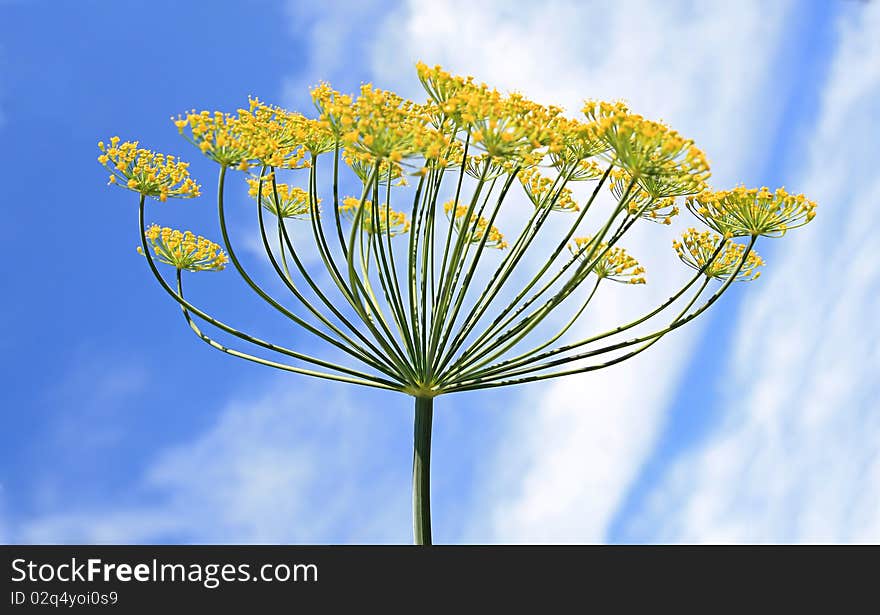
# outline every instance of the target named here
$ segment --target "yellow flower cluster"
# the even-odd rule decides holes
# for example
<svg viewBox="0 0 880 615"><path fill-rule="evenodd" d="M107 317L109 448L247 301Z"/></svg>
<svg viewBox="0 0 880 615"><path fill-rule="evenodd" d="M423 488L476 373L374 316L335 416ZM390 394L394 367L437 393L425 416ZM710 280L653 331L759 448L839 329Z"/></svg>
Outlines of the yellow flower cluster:
<svg viewBox="0 0 880 615"><path fill-rule="evenodd" d="M443 70L441 66L437 65L431 67L420 61L416 63L417 76L431 99L440 106L441 110L447 114L455 112L455 105L444 106L446 102L464 88L474 87L474 77L467 77L455 76Z"/></svg>
<svg viewBox="0 0 880 615"><path fill-rule="evenodd" d="M98 146L101 153L98 157L98 161L111 172L109 183L120 185L133 191L165 201L170 197L183 198L192 198L200 195L200 188L189 175L189 163L178 160L173 156L138 148L138 142L120 142L120 137L114 136L109 141L109 145L99 141Z"/></svg>
<svg viewBox="0 0 880 615"><path fill-rule="evenodd" d="M207 271L222 270L228 261L227 257L217 244L208 240L189 231L183 232L166 227L160 227L154 224L146 230L145 235L152 245L154 252L160 261L173 266L179 269L191 271ZM143 253L142 249L138 246L138 252Z"/></svg>
<svg viewBox="0 0 880 615"><path fill-rule="evenodd" d="M261 199L257 196L260 189L260 183L259 178L246 178L249 188L248 193L250 197L256 200L268 211L280 218L293 218L302 219L307 218L310 214L309 194L301 188L283 183L276 182L274 189L270 176L263 176ZM322 201L318 199L318 204Z"/></svg>
<svg viewBox="0 0 880 615"><path fill-rule="evenodd" d="M562 146L559 133L553 124L561 114L561 108L543 106L527 99L516 92L505 96L483 84L477 84L472 77L454 76L444 71L438 66L431 68L422 63L417 63L417 70L419 78L428 94L444 116L453 119L456 127L469 132L471 142L493 157L531 160L536 150L545 147L550 151L558 151Z"/></svg>
<svg viewBox="0 0 880 615"><path fill-rule="evenodd" d="M579 181L594 180L600 178L606 170L594 160L584 159L575 162L567 162L561 158L551 153L551 164L570 181Z"/></svg>
<svg viewBox="0 0 880 615"><path fill-rule="evenodd" d="M484 153L474 155L468 155L465 168L467 174L476 179L482 178L486 181L491 181L506 174L513 172L515 165L509 160L494 158Z"/></svg>
<svg viewBox="0 0 880 615"><path fill-rule="evenodd" d="M306 152L311 151L309 146L310 136L310 120L299 114L290 112L282 108L266 104L254 97L249 97L249 109L239 109L236 124L244 142L248 148L248 158L263 165L281 168L299 168L308 166L308 161L304 160ZM321 151L329 151L329 147Z"/></svg>
<svg viewBox="0 0 880 615"><path fill-rule="evenodd" d="M594 260L596 255L604 253L594 265L592 271L599 278L621 283L636 284L645 284L646 280L644 276L645 270L636 259L629 255L624 248L612 247L606 251L607 244L602 243L595 249L595 253L590 259ZM594 248L594 240L591 236L573 238L569 246L570 251L578 258L586 259Z"/></svg>
<svg viewBox="0 0 880 615"><path fill-rule="evenodd" d="M757 236L778 237L784 235L788 230L805 225L815 217L816 203L806 198L803 194L790 195L782 187L772 192L767 187L749 189L740 186L729 191L705 192L686 200L686 205L694 214L712 228L727 236Z"/></svg>
<svg viewBox="0 0 880 615"><path fill-rule="evenodd" d="M326 128L338 139L344 134L349 132L354 128L355 119L352 107L353 101L351 96L337 92L326 82L322 82L317 86L313 87L310 92L313 101L319 113L319 120L324 123Z"/></svg>
<svg viewBox="0 0 880 615"><path fill-rule="evenodd" d="M655 197L679 196L698 193L705 189L705 183L710 174L708 164L702 151L695 147L692 140L686 139L664 124L650 120L630 112L627 106L621 102L615 103L588 101L583 108L584 115L595 123L597 132L609 147L606 157L638 179L643 181L643 188Z"/></svg>
<svg viewBox="0 0 880 615"><path fill-rule="evenodd" d="M448 139L429 125L429 117L424 106L405 99L392 92L375 88L370 84L363 84L360 89L360 95L355 99L351 108L353 123L348 131L342 133L342 140L345 145L367 153L379 159L386 158L397 164L404 158L417 154L430 158L439 157L448 143Z"/></svg>
<svg viewBox="0 0 880 615"><path fill-rule="evenodd" d="M719 192L708 191L709 166L701 150L670 127L635 114L622 102L586 101L579 120L564 116L560 107L540 105L515 92L504 94L467 76L455 76L438 67L417 63L418 76L429 98L421 104L365 83L356 97L340 93L324 82L310 90L318 115L314 119L249 97L248 105L233 114L194 110L173 120L181 133L222 166L247 170L253 165L293 169L311 166L314 157L333 150L364 184L377 172L379 182L407 183L405 178L459 165L469 176L490 181L516 173L534 207L548 207L560 211L579 211L567 182L598 179L606 172L600 163L616 167L609 177L609 189L620 200L632 183L623 205L629 213L666 225L680 212L675 199L685 196L688 209L725 238L740 236L779 236L812 220L817 205L803 196L780 190L736 188ZM99 160L111 173L110 181L157 199L199 196L199 187L189 175L187 163L137 147L137 142L120 143L116 136L106 145L101 142ZM279 182L275 192L266 180L259 195L258 179L250 178L249 193L263 208L282 218L301 218L309 216L309 194L299 188ZM396 235L410 230L406 214L365 201L361 214L359 199L348 197L338 207L348 218L357 218L367 232ZM467 220L467 208L451 202L443 206L455 229L473 243L486 239L487 246L502 249L508 246L499 230L475 213ZM643 268L622 249L611 248L594 269L599 277L643 284ZM675 245L684 261L698 264L701 252L721 240L691 233ZM743 247L730 243L711 266L709 276L721 278L730 274ZM737 279L754 279L761 260L751 254ZM573 250L579 250L589 238L576 239Z"/></svg>
<svg viewBox="0 0 880 615"><path fill-rule="evenodd" d="M657 198L652 196L637 183L630 188L627 194L627 189L632 181L631 176L625 171L621 169L615 169L610 175L609 187L613 195L619 200L626 194L626 201L624 205L629 213L634 215L644 207L640 217L647 220L667 225L671 224L672 218L679 213L679 209L676 205L673 197Z"/></svg>
<svg viewBox="0 0 880 615"><path fill-rule="evenodd" d="M226 166L238 166L246 171L251 155L251 144L249 140L254 135L245 133L242 129L242 125L236 116L218 111L213 112L205 111L197 112L193 110L185 116L172 117L178 131L194 144L207 156L219 164ZM188 127L189 135L184 132Z"/></svg>
<svg viewBox="0 0 880 615"><path fill-rule="evenodd" d="M286 116L286 128L292 141L302 146L303 150L313 156L317 156L323 153L335 150L339 142L337 137L326 122L319 119L312 119L298 113L288 112ZM311 163L308 159L296 166L309 167ZM290 168L296 167L288 163L286 166Z"/></svg>
<svg viewBox="0 0 880 615"><path fill-rule="evenodd" d="M551 163L562 171L564 167L566 172L571 172L571 167L575 167L575 171L569 178L574 181L598 178L603 174L603 170L588 159L606 152L609 146L599 132L597 122L593 121L585 123L575 119L558 116L554 120L554 128L558 131L561 144L561 148L550 152Z"/></svg>
<svg viewBox="0 0 880 615"><path fill-rule="evenodd" d="M176 126L207 155L221 164L246 169L253 164L292 168L310 166L305 154L317 155L343 147L345 161L363 181L378 160L383 177L390 168L394 178L402 178L410 158L423 158L424 164L415 163L416 174L424 174L431 168L463 165L470 175L493 179L516 168L537 166L549 155L551 165L569 181L596 179L604 172L594 158L602 156L638 179L641 189L655 199L701 193L710 170L701 151L669 127L631 113L624 103L588 102L583 109L587 121L564 117L561 107L540 105L517 93L503 94L469 77L454 76L440 68L417 63L417 73L430 99L422 105L364 83L356 97L335 91L325 82L310 90L319 116L315 120L250 98L248 109L239 109L237 115L203 111L176 118ZM483 154L463 161L465 140ZM557 208L574 210L573 200L563 197Z"/></svg>
<svg viewBox="0 0 880 615"><path fill-rule="evenodd" d="M537 104L516 93L505 96L486 86L473 86L461 90L446 102L446 106L455 105L454 116L470 132L471 142L491 156L501 158L515 158L527 161L537 161L536 152L546 146L550 152L561 148L559 134L554 128L553 119L561 113L561 109Z"/></svg>
<svg viewBox="0 0 880 615"><path fill-rule="evenodd" d="M410 222L404 213L393 210L385 204L379 206L374 214L372 201L366 200L363 205L363 210L360 216L360 224L363 230L370 234L376 233L383 234L388 233L391 237L408 232L410 228ZM355 197L345 197L339 207L340 211L353 221L356 220L361 201Z"/></svg>
<svg viewBox="0 0 880 615"><path fill-rule="evenodd" d="M519 172L518 178L524 187L526 193L535 207L545 207L556 196L556 200L551 209L557 211L579 211L579 207L572 197L572 192L568 187L554 188L554 181L550 178L541 174L536 168L532 167Z"/></svg>
<svg viewBox="0 0 880 615"><path fill-rule="evenodd" d="M742 260L745 249L744 245L725 239L721 235L708 231L698 231L691 227L683 235L681 241L673 240L673 247L682 261L694 270L699 270L709 263L704 273L708 277L724 280L728 279L736 270ZM733 281L748 281L756 279L761 275L758 268L765 264L762 258L754 251L750 251L745 262L736 277ZM710 262L711 257L716 252L720 241L726 242L722 250L716 258Z"/></svg>
<svg viewBox="0 0 880 615"><path fill-rule="evenodd" d="M335 149L337 141L327 122L310 118L275 106L268 105L253 97L249 101L249 109L238 109L237 115L205 111L198 112L193 111L182 117L172 118L180 133L200 148L203 153L220 164L247 170L253 163L282 168L300 168L310 166L305 154L317 155ZM184 134L188 127L190 135Z"/></svg>
<svg viewBox="0 0 880 615"><path fill-rule="evenodd" d="M348 147L343 150L342 159L351 168L364 185L367 183L376 165L376 159L368 153ZM397 182L397 185L406 185L407 181L403 174L403 170L400 164L392 161L386 158L379 161L378 174L378 181L381 183L387 183L390 174L390 179Z"/></svg>
<svg viewBox="0 0 880 615"><path fill-rule="evenodd" d="M489 221L473 212L467 221L468 206L464 205L455 206L454 201L450 200L444 204L444 210L451 219L455 229L460 233L466 231L470 234L465 238L472 243L480 243L486 235L485 247L500 249L506 249L508 245L500 231L494 226L490 226Z"/></svg>
<svg viewBox="0 0 880 615"><path fill-rule="evenodd" d="M452 168L461 165L464 154L464 146L462 142L454 139L450 140L442 131L437 131L439 136L435 139L429 142L430 144L422 153L426 163L437 168ZM419 173L424 173L429 169L423 168Z"/></svg>

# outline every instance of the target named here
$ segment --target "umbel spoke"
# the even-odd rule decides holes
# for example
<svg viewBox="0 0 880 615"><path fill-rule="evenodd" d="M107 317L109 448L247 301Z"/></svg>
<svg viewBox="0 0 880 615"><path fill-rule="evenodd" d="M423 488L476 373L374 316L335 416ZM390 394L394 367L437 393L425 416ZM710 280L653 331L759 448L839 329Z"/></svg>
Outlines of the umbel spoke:
<svg viewBox="0 0 880 615"><path fill-rule="evenodd" d="M253 99L234 113L194 111L172 119L181 135L219 167L216 200L221 244L190 232L144 223L147 202L197 198L202 193L186 162L115 138L99 143L99 161L109 172L110 183L138 193L139 250L156 282L178 305L189 328L208 346L226 355L292 373L404 393L414 398L413 530L416 543L431 544L430 468L434 399L445 394L516 385L599 370L631 359L707 311L734 282L758 279L763 262L753 249L760 237L779 237L813 219L816 205L804 196L766 188L709 189L709 164L695 144L666 125L634 113L623 103L586 101L577 119L549 106L419 63L416 69L428 99L417 103L366 83L356 96L339 93L324 82L311 90L315 111L305 115ZM636 259L640 246L629 245L630 229L648 222L667 224L684 209L696 224L673 241L669 255L693 270L684 283L636 319L584 337L590 309L606 297L646 283L662 284ZM272 315L291 325L291 340L282 346L228 325L183 293L189 273L222 271L229 266ZM233 225L230 211L243 206L228 185L243 182L257 210L258 239ZM265 263L235 246L261 245ZM159 268L173 267L175 282L169 284Z"/></svg>

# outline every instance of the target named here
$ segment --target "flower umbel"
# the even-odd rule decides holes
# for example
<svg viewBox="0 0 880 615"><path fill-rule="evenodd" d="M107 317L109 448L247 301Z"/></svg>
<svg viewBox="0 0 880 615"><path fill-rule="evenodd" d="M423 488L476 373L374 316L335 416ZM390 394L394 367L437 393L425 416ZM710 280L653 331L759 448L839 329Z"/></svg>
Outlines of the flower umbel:
<svg viewBox="0 0 880 615"><path fill-rule="evenodd" d="M473 212L470 217L470 222L466 221L468 209L467 205L459 205L453 208L454 202L449 200L444 206L444 211L451 219L457 232L465 232L467 241L471 243L480 243L486 235L485 247L503 250L507 248L507 244L502 234L495 226L491 226L487 220Z"/></svg>
<svg viewBox="0 0 880 615"><path fill-rule="evenodd" d="M578 211L579 207L572 197L571 189L564 187L554 187L557 183L549 177L542 175L535 167L520 171L518 177L532 203L539 208L549 206L556 211Z"/></svg>
<svg viewBox="0 0 880 615"><path fill-rule="evenodd" d="M238 132L240 145L246 147L248 151L243 162L238 163L243 167L249 166L249 159L260 164L277 168L300 168L308 166L308 162L305 158L306 153L310 151L308 133L307 118L284 109L266 104L250 96L248 109L239 109L235 125Z"/></svg>
<svg viewBox="0 0 880 615"><path fill-rule="evenodd" d="M553 125L560 141L560 147L556 148L549 152L552 164L560 170L566 167L569 174L570 180L576 181L597 178L602 175L602 168L591 159L607 151L609 146L600 133L599 123L595 121L583 122L568 117L556 116ZM576 167L576 172L570 173L571 167Z"/></svg>
<svg viewBox="0 0 880 615"><path fill-rule="evenodd" d="M97 144L101 153L98 157L98 161L111 172L109 183L120 185L133 191L164 201L170 198L191 198L200 196L200 188L189 175L189 163L183 162L170 155L166 155L138 147L138 141L120 143L119 137L113 136L107 145L102 141Z"/></svg>
<svg viewBox="0 0 880 615"><path fill-rule="evenodd" d="M393 236L409 232L410 224L405 214L391 209L385 204L379 206L374 213L371 200L364 201L363 208L360 207L361 201L355 197L345 197L338 209L353 221L358 220L358 212L362 209L359 218L361 227L369 234L387 234Z"/></svg>
<svg viewBox="0 0 880 615"><path fill-rule="evenodd" d="M596 130L609 147L605 157L627 171L630 175L643 182L643 188L655 197L678 196L697 193L705 188L705 183L710 174L708 163L703 153L693 142L661 122L649 120L639 115L631 113L626 105L620 102L614 103L588 101L583 109L585 116L596 124Z"/></svg>
<svg viewBox="0 0 880 615"><path fill-rule="evenodd" d="M733 236L754 236L781 237L789 230L803 226L816 216L816 203L806 198L803 194L791 195L781 187L772 192L767 187L747 189L743 185L729 191L703 192L686 200L688 209L709 226L722 234Z"/></svg>
<svg viewBox="0 0 880 615"><path fill-rule="evenodd" d="M740 266L746 247L710 231L698 231L691 227L683 235L681 239L673 241L673 247L681 260L690 267L699 271L705 267L704 274L708 277L726 281ZM765 264L762 258L751 250L733 281L748 281L757 279L762 273L757 269ZM722 241L726 243L714 260L712 258Z"/></svg>
<svg viewBox="0 0 880 615"><path fill-rule="evenodd" d="M485 181L491 181L514 171L517 166L508 160L494 159L486 153L475 155L468 155L465 168L466 173L473 178L478 180L482 177Z"/></svg>
<svg viewBox="0 0 880 615"><path fill-rule="evenodd" d="M250 149L251 144L238 117L217 111L213 112L206 111L196 112L194 110L184 116L172 119L177 127L179 132L200 149L202 153L221 165L239 167L243 170L247 170L252 154ZM184 131L189 127L189 135Z"/></svg>
<svg viewBox="0 0 880 615"><path fill-rule="evenodd" d="M378 169L376 169L376 159L368 153L350 148L345 148L342 155L343 161L348 165L363 184L367 184L371 175L376 170L378 177L379 184L386 183L389 178L398 185L406 185L406 179L403 174L403 170L400 164L387 159L382 159L379 163Z"/></svg>
<svg viewBox="0 0 880 615"><path fill-rule="evenodd" d="M370 84L361 85L360 95L355 100L352 108L356 121L348 132L343 133L342 140L347 146L367 153L378 159L387 158L396 163L421 151L432 138L434 131L428 125L428 116L424 113L424 108L391 92L375 88Z"/></svg>
<svg viewBox="0 0 880 615"><path fill-rule="evenodd" d="M473 144L493 157L501 159L517 158L528 161L536 157L536 152L546 147L550 151L556 151L562 147L560 134L554 128L554 120L562 111L557 107L546 107L529 100L516 92L506 96L484 85L477 86L467 82L443 104L443 109L448 111L462 129L466 130Z"/></svg>
<svg viewBox="0 0 880 615"><path fill-rule="evenodd" d="M609 187L613 195L620 200L626 195L624 205L628 213L632 215L638 215L643 219L667 225L671 224L672 218L679 214L679 209L675 204L675 199L670 197L657 198L653 196L637 184L631 185L633 181L630 175L621 169L616 169L610 175Z"/></svg>
<svg viewBox="0 0 880 615"><path fill-rule="evenodd" d="M217 244L208 240L189 231L181 231L153 224L146 229L145 236L152 245L155 254L160 262L174 266L178 269L190 271L215 271L224 269L225 265L228 261L227 257ZM139 246L138 252L143 253Z"/></svg>
<svg viewBox="0 0 880 615"><path fill-rule="evenodd" d="M274 188L270 176L264 176L260 189L260 179L251 177L246 180L249 187L248 193L250 197L256 200L268 211L280 218L291 218L300 219L307 218L310 214L309 194L301 188L284 183L276 182ZM262 193L259 199L256 197L261 188ZM316 205L320 203L319 198Z"/></svg>
<svg viewBox="0 0 880 615"><path fill-rule="evenodd" d="M569 246L570 250L575 257L582 260L590 259L595 261L591 271L599 278L621 283L636 284L645 284L646 280L644 276L645 270L636 259L629 255L625 249L616 246L609 248L606 243L600 243L597 248L593 238L589 236L574 238ZM591 257L590 253L595 250L595 254ZM595 255L601 255L597 260Z"/></svg>
<svg viewBox="0 0 880 615"><path fill-rule="evenodd" d="M454 76L444 70L438 65L431 67L420 61L416 65L417 75L424 88L434 102L440 105L446 113L454 112L454 107L443 108L442 105L454 95L463 89L473 84L473 77L466 77Z"/></svg>

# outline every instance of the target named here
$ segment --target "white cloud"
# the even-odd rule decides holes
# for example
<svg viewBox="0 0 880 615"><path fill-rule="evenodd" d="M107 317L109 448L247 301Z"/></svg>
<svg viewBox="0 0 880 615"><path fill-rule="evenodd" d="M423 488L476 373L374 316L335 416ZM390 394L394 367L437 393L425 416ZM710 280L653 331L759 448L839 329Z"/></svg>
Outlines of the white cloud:
<svg viewBox="0 0 880 615"><path fill-rule="evenodd" d="M366 75L353 75L351 69L367 58L378 41L373 32L377 17L388 11L388 3L378 0L341 0L331 3L317 3L304 0L289 0L286 6L290 25L294 35L302 39L302 45L307 51L304 57L294 58L297 76L288 78L284 82L284 102L293 109L307 110L313 108L308 88L322 81L332 81L338 86L338 79L348 79L348 86L355 87Z"/></svg>
<svg viewBox="0 0 880 615"><path fill-rule="evenodd" d="M345 387L319 387L289 376L266 388L262 394L229 403L206 432L159 454L142 475L134 477L130 491L119 494L115 505L42 515L15 528L15 542L163 542L181 540L192 542L255 542L259 543L344 541L373 542L406 542L409 536L408 449L405 442L399 446L388 439L398 435L397 420L408 423L408 414L370 411L352 404L352 392Z"/></svg>
<svg viewBox="0 0 880 615"><path fill-rule="evenodd" d="M765 150L780 108L761 94L769 84L771 62L784 29L786 3L701 3L683 2L532 3L484 2L412 3L387 19L374 52L374 77L378 85L417 95L412 65L417 59L440 64L454 72L471 74L500 88L515 89L543 102L560 103L576 114L584 98L627 99L636 111L666 120L709 152L717 184L728 185L761 167L763 161L753 153ZM496 474L484 484L483 498L476 503L469 538L476 540L527 541L602 541L612 517L655 440L665 407L696 332L693 327L635 360L609 370L522 389L506 431L505 445L496 452ZM626 245L646 263L652 283L639 294L607 293L590 315L582 332L620 322L640 308L633 303L657 304L665 297L683 271L670 253L668 229L638 228Z"/></svg>
<svg viewBox="0 0 880 615"><path fill-rule="evenodd" d="M876 172L878 129L875 116L880 91L880 7L875 2L840 19L839 43L811 141L809 161L792 183L820 203L819 215L811 225L781 240L768 266L766 283L743 304L731 367L733 380L727 393L723 423L705 444L682 458L666 481L652 493L650 510L635 524L647 535L661 541L708 542L880 542L880 334L880 262L876 257L876 230L880 224L880 184Z"/></svg>

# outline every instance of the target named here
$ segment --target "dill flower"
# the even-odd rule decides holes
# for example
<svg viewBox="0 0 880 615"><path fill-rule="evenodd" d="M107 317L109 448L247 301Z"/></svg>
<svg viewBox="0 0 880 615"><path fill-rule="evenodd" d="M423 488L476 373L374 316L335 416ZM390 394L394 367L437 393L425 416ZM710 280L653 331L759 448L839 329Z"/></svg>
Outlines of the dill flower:
<svg viewBox="0 0 880 615"><path fill-rule="evenodd" d="M747 189L743 186L739 186L730 191L704 192L687 200L686 205L694 214L712 228L723 234L733 236L755 236L780 237L789 230L803 226L815 217L816 203L806 198L803 194L795 195L788 194L782 187L772 192L767 187Z"/></svg>
<svg viewBox="0 0 880 615"><path fill-rule="evenodd" d="M639 115L630 113L626 105L620 102L614 103L588 101L583 108L585 116L596 124L596 129L608 146L610 151L604 155L637 179L650 178L642 185L653 197L678 196L697 193L705 188L705 183L710 174L708 163L703 153L690 139L686 139L663 123L649 120Z"/></svg>
<svg viewBox="0 0 880 615"><path fill-rule="evenodd" d="M475 155L468 155L465 167L465 170L468 175L476 179L483 177L485 181L491 181L513 171L514 167L510 160L502 160L493 158L487 154L483 153ZM488 168L485 167L488 163Z"/></svg>
<svg viewBox="0 0 880 615"><path fill-rule="evenodd" d="M321 120L308 118L298 113L288 113L286 120L290 125L294 140L299 143L313 156L332 151L336 148L339 142L337 136L327 122ZM309 167L311 162L305 161L302 166Z"/></svg>
<svg viewBox="0 0 880 615"><path fill-rule="evenodd" d="M279 107L268 105L253 97L249 97L249 108L238 110L238 126L242 142L248 149L247 158L264 165L280 168L302 168L309 164L304 158L308 149L303 133L303 116L289 112Z"/></svg>
<svg viewBox="0 0 880 615"><path fill-rule="evenodd" d="M624 205L629 213L634 215L644 208L640 216L643 219L667 225L671 224L672 218L679 214L679 209L675 204L675 199L670 197L662 198L656 198L645 190L637 183L631 187ZM622 199L632 179L626 172L620 169L615 169L610 175L609 189L618 200Z"/></svg>
<svg viewBox="0 0 880 615"><path fill-rule="evenodd" d="M462 142L455 139L451 139L437 129L433 132L429 133L423 142L419 153L424 157L426 164L429 164L439 169L446 169L460 166L464 155L464 147Z"/></svg>
<svg viewBox="0 0 880 615"><path fill-rule="evenodd" d="M310 90L311 97L319 114L320 121L324 122L327 129L337 138L353 129L355 122L355 116L352 96L335 91L327 82L322 82Z"/></svg>
<svg viewBox="0 0 880 615"><path fill-rule="evenodd" d="M468 210L468 206L462 205L455 206L454 201L450 200L444 204L444 211L451 219L457 232L461 233L467 229L470 235L465 238L471 243L480 243L486 235L485 247L493 248L502 250L506 249L508 245L500 231L494 226L489 224L489 221L473 212L469 221L465 220Z"/></svg>
<svg viewBox="0 0 880 615"><path fill-rule="evenodd" d="M707 277L723 280L728 279L738 267L745 250L744 245L728 240L717 234L710 231L698 231L692 227L683 234L682 239L673 241L673 247L681 260L690 267L696 270L702 269L716 251L721 240L727 243L716 258L709 264L704 273ZM757 269L765 264L762 258L755 251L750 251L744 264L733 281L750 281L758 278L761 272Z"/></svg>
<svg viewBox="0 0 880 615"><path fill-rule="evenodd" d="M174 266L178 269L190 271L215 271L224 269L228 259L218 244L196 235L189 231L181 231L152 224L145 232L146 237L152 245L155 254L160 262ZM138 246L138 252L142 254L142 249Z"/></svg>
<svg viewBox="0 0 880 615"><path fill-rule="evenodd" d="M518 93L505 96L483 84L478 86L469 81L461 85L456 92L444 101L443 108L464 129L469 131L472 143L493 157L529 159L539 148L547 147L551 152L561 148L561 140L552 123L562 110L557 107L546 107L530 101Z"/></svg>
<svg viewBox="0 0 880 615"><path fill-rule="evenodd" d="M298 187L276 182L274 188L270 177L263 176L262 191L260 198L257 198L257 194L260 189L260 183L259 178L247 178L249 196L259 202L262 207L276 216L282 218L291 218L300 219L307 218L310 214L309 196L306 191ZM317 204L322 201L318 198Z"/></svg>
<svg viewBox="0 0 880 615"><path fill-rule="evenodd" d="M98 157L98 161L111 172L109 183L120 185L133 191L165 201L170 197L179 198L191 198L200 196L200 188L189 175L189 163L183 162L170 155L166 155L137 147L139 142L121 142L117 135L109 139L109 146L102 141L97 144L101 153Z"/></svg>
<svg viewBox="0 0 880 615"><path fill-rule="evenodd" d="M368 153L380 159L386 157L395 162L419 152L431 141L430 133L434 130L428 126L428 118L423 107L403 98L392 92L375 88L370 84L363 84L352 108L355 118L354 123L350 130L342 134L342 140L346 145Z"/></svg>
<svg viewBox="0 0 880 615"><path fill-rule="evenodd" d="M604 252L594 265L591 271L599 278L621 283L636 284L645 284L646 280L644 276L645 270L636 259L629 255L624 248L614 246L606 251L607 243L600 243L591 259L595 259L595 255ZM589 236L574 238L568 248L577 259L586 260L590 253L594 248L594 239Z"/></svg>
<svg viewBox="0 0 880 615"><path fill-rule="evenodd" d="M557 168L577 166L576 171L570 176L570 180L581 180L597 178L603 174L602 168L587 159L605 153L608 149L608 145L599 132L597 122L584 122L558 115L554 120L554 128L558 133L561 145L558 149L550 152L551 163Z"/></svg>
<svg viewBox="0 0 880 615"><path fill-rule="evenodd" d="M542 207L548 204L555 195L557 199L551 208L556 211L579 211L579 207L572 197L571 189L564 187L560 190L553 188L554 181L550 178L541 174L535 167L520 171L518 177L532 203L537 207Z"/></svg>
<svg viewBox="0 0 880 615"><path fill-rule="evenodd" d="M197 113L193 109L189 114L172 119L181 135L199 148L202 153L221 165L238 167L242 170L247 170L251 152L247 129L243 130L243 123L235 116L217 111L213 112L203 111ZM189 135L184 131L189 127Z"/></svg>
<svg viewBox="0 0 880 615"><path fill-rule="evenodd" d="M474 78L470 76L465 77L454 76L444 70L438 65L431 67L420 61L416 65L417 75L425 90L433 101L438 104L445 113L451 113L455 110L453 105L443 106L450 98L466 87L473 85Z"/></svg>
<svg viewBox="0 0 880 615"><path fill-rule="evenodd" d="M376 159L368 153L348 147L343 150L342 157L345 164L351 168L363 184L367 184L372 173L376 165ZM378 179L379 183L387 183L390 174L392 181L397 180L397 185L406 185L406 178L404 177L403 170L400 164L388 159L381 159L379 162L378 173Z"/></svg>
<svg viewBox="0 0 880 615"><path fill-rule="evenodd" d="M598 179L604 174L605 170L603 167L593 160L583 159L576 162L572 162L554 153L550 154L551 163L559 172L564 174L569 181L582 181Z"/></svg>
<svg viewBox="0 0 880 615"><path fill-rule="evenodd" d="M385 204L381 205L374 214L372 201L366 200L363 205L363 211L360 215L360 224L364 231L370 234L387 234L393 236L408 232L410 228L410 222L405 214L391 209ZM339 207L340 211L353 221L356 219L361 201L355 197L345 197ZM379 218L377 227L375 218Z"/></svg>
<svg viewBox="0 0 880 615"><path fill-rule="evenodd" d="M653 172L642 175L638 182L642 189L653 198L671 198L696 194L706 189L706 182L709 176L708 166L699 149L693 148L694 155L698 157L697 162L680 164L670 163L659 167Z"/></svg>

